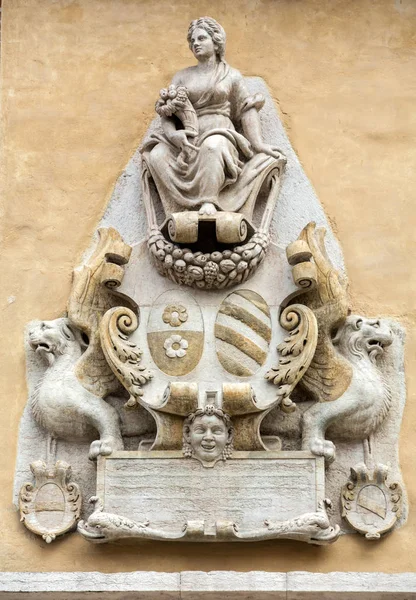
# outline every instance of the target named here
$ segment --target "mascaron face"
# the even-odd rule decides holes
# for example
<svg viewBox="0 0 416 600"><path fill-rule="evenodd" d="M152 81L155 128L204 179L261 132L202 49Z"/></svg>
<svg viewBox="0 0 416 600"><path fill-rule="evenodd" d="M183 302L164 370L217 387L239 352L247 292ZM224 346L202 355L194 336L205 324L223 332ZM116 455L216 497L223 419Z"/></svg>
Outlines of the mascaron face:
<svg viewBox="0 0 416 600"><path fill-rule="evenodd" d="M196 28L192 33L191 42L191 48L194 55L198 60L205 58L209 58L215 54L215 48L214 43L211 37L204 29L200 28Z"/></svg>
<svg viewBox="0 0 416 600"><path fill-rule="evenodd" d="M229 433L224 421L215 415L203 415L195 418L194 422L190 425L187 440L193 449L196 456L203 462L210 462L215 461L220 458L225 447L229 441Z"/></svg>

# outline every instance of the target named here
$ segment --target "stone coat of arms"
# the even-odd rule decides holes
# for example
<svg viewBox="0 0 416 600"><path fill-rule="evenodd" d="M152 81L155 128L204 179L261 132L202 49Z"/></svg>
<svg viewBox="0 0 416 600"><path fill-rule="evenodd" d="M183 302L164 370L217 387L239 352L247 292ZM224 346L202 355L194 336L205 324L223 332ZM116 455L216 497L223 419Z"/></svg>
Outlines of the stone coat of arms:
<svg viewBox="0 0 416 600"><path fill-rule="evenodd" d="M385 483L374 476L368 500L351 482L342 489L352 466L391 463L392 478L401 480L395 445L404 399L400 376L402 335L399 326L391 321L352 314L346 278L338 248L318 202L281 127L262 81L245 78L225 61L225 32L214 19L206 17L191 22L187 40L198 64L177 73L169 86L161 90L156 105L158 116L128 168L136 190L133 213L130 194L119 183L88 259L75 270L66 315L53 321L36 321L28 325L27 342L30 398L21 429L34 429L43 460L69 460L89 505L84 503L77 531L88 541L100 543L127 538L194 541L246 541L292 539L318 544L330 543L352 528L375 540L403 519L401 483ZM20 451L16 480L18 484L32 448ZM377 494L385 500L377 519L365 517L365 510L373 514ZM145 237L136 236L146 217L148 229ZM400 489L400 511L394 492Z"/></svg>

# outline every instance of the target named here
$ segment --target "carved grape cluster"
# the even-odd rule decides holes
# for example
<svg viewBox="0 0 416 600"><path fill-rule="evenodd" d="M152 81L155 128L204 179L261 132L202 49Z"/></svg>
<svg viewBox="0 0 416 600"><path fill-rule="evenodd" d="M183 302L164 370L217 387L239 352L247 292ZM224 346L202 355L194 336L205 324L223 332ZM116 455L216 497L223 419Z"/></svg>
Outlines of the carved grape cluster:
<svg viewBox="0 0 416 600"><path fill-rule="evenodd" d="M148 244L151 253L155 260L158 271L176 283L204 289L222 289L246 281L256 270L264 258L269 241L268 235L257 231L247 243L230 249L208 253L194 252L188 248L183 248L178 245L167 240L159 230L152 230L149 237Z"/></svg>

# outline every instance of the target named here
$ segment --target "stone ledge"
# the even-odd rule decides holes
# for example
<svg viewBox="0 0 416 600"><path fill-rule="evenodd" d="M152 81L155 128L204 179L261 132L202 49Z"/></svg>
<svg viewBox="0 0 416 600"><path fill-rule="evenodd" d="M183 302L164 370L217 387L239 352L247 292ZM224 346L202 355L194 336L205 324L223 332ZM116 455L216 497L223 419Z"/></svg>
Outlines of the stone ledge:
<svg viewBox="0 0 416 600"><path fill-rule="evenodd" d="M275 573L258 571L244 573L229 571L200 572L195 570L177 573L139 572L109 574L94 572L47 572L43 573L15 572L0 572L0 600L35 598L51 600L81 600L87 598L97 598L104 600L292 600L416 600L416 573L387 574L383 573L335 572L325 574L304 572Z"/></svg>

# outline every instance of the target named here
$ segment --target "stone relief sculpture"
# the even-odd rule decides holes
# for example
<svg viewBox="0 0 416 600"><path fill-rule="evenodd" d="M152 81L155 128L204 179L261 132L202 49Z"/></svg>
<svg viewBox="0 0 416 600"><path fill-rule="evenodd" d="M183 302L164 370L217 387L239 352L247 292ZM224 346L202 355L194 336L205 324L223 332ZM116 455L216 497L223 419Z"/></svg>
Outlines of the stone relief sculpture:
<svg viewBox="0 0 416 600"><path fill-rule="evenodd" d="M233 429L230 417L220 409L208 404L203 408L199 408L184 420L183 449L184 456L197 458L205 467L213 467L218 460L227 460L232 454L232 447Z"/></svg>
<svg viewBox="0 0 416 600"><path fill-rule="evenodd" d="M288 244L269 236L286 159L275 144L265 142L259 112L265 100L259 92L249 93L244 77L224 61L225 32L215 20L205 16L190 23L187 40L198 64L178 72L156 102L158 119L141 148L142 196L149 227L149 237L130 246L113 227L100 228L94 250L75 272L66 317L32 323L28 335L28 360L42 361L44 366L29 399L33 417L50 438L68 441L70 453L81 441L91 440L88 463L84 449L73 458L87 485L93 512L85 508L77 531L88 541L99 543L130 538L208 542L291 539L327 545L352 528L372 540L392 530L403 519L405 503L396 459L393 484L386 485L388 449L394 447L402 402L389 378L397 358L398 330L384 320L351 315L346 275L333 264L324 242L325 230L306 217L309 194L302 195L302 209L294 210L294 232ZM21 493L22 517L40 516L28 486ZM49 542L59 531L44 530ZM344 484L352 465L351 480Z"/></svg>
<svg viewBox="0 0 416 600"><path fill-rule="evenodd" d="M387 383L376 362L383 354L385 348L392 344L392 334L388 325L379 319L368 319L355 315L348 317L337 333L333 340L334 345L339 349L339 353L350 362L353 370L351 384L344 394L335 400L318 403L305 413L303 423L303 447L309 449L316 454L325 456L329 462L335 459L335 448L331 442L325 440L325 433L331 438L344 440L367 439L378 428L388 413L391 403L391 394Z"/></svg>
<svg viewBox="0 0 416 600"><path fill-rule="evenodd" d="M46 543L50 543L60 536L74 529L80 516L81 506L81 492L79 486L71 480L71 466L63 461L57 461L54 466L47 466L45 462L39 460L32 463L30 467L35 479L35 486L31 483L25 483L20 490L19 497L20 519L29 530L38 535L42 536Z"/></svg>
<svg viewBox="0 0 416 600"><path fill-rule="evenodd" d="M332 441L325 439L326 432L331 439L350 440L366 440L379 427L390 409L391 395L387 382L376 363L393 340L392 333L389 326L380 319L369 319L355 315L348 316L348 300L345 280L333 267L326 253L323 238L324 232L315 229L315 225L309 224L301 234L300 240L307 242L318 273L317 285L314 289L298 296L296 300L305 302L314 312L318 325L318 339L314 357L300 383L318 402L303 414L302 447L332 462L335 458L335 446Z"/></svg>
<svg viewBox="0 0 416 600"><path fill-rule="evenodd" d="M124 449L123 442L120 431L119 418L116 410L102 399L96 396L83 387L75 373L76 365L82 355L82 344L79 331L71 327L69 319L64 318L53 321L43 321L31 328L29 332L29 341L33 350L47 361L47 367L31 399L32 410L35 418L54 438L77 440L91 439L97 431L100 438L91 443L89 456L93 461L99 455L109 455L114 450Z"/></svg>
<svg viewBox="0 0 416 600"><path fill-rule="evenodd" d="M191 22L187 37L189 46L198 64L178 72L168 88L161 90L155 109L161 118L161 131L153 134L142 148L144 166L143 181L146 207L150 231L149 246L160 272L176 282L207 289L226 287L247 279L262 261L268 242L268 229L279 186L285 159L279 149L263 141L258 113L265 101L261 94L251 96L248 92L241 74L227 64L224 57L226 38L224 29L212 18L204 17ZM263 217L256 226L253 222L254 210L264 191L267 197L262 208ZM158 199L162 203L164 220L159 227L156 208Z"/></svg>
<svg viewBox="0 0 416 600"><path fill-rule="evenodd" d="M342 499L343 515L351 526L370 540L378 540L384 534L390 531L394 526L402 511L402 489L398 483L386 483L389 469L386 465L378 464L372 469L361 463L351 469L350 479L342 491Z"/></svg>
<svg viewBox="0 0 416 600"><path fill-rule="evenodd" d="M233 522L221 521L216 524L216 539L223 542L240 541L260 541L272 539L287 539L310 542L316 545L324 545L335 542L339 536L339 527L330 524L326 510L330 505L329 501L321 501L316 512L303 514L294 519L276 523L265 521L262 529L254 531L242 531ZM165 531L152 528L148 521L140 522L114 514L105 512L102 501L96 496L90 499L95 507L87 522L81 520L78 524L78 531L87 540L94 543L102 543L125 539L142 539L192 541L196 542L207 541L203 521L199 521L186 524L181 532L175 534Z"/></svg>
<svg viewBox="0 0 416 600"><path fill-rule="evenodd" d="M46 369L35 387L30 401L35 419L49 432L52 437L71 441L97 438L90 444L89 457L93 461L100 455L108 455L124 448L118 412L102 398L121 388L119 382L104 356L100 336L100 322L107 310L114 305L114 289L120 285L124 272L122 265L127 262L131 251L115 230L109 229L99 231L99 240L95 251L84 266L75 270L73 284L68 305L68 318L32 323L28 334L30 349L45 362ZM151 376L140 364L140 355L136 353L136 393L141 393L141 384L146 382ZM126 359L121 348L119 352L119 362ZM129 362L132 367L132 357L130 352ZM135 318L134 313L126 307L130 314ZM118 302L125 300L119 297Z"/></svg>

